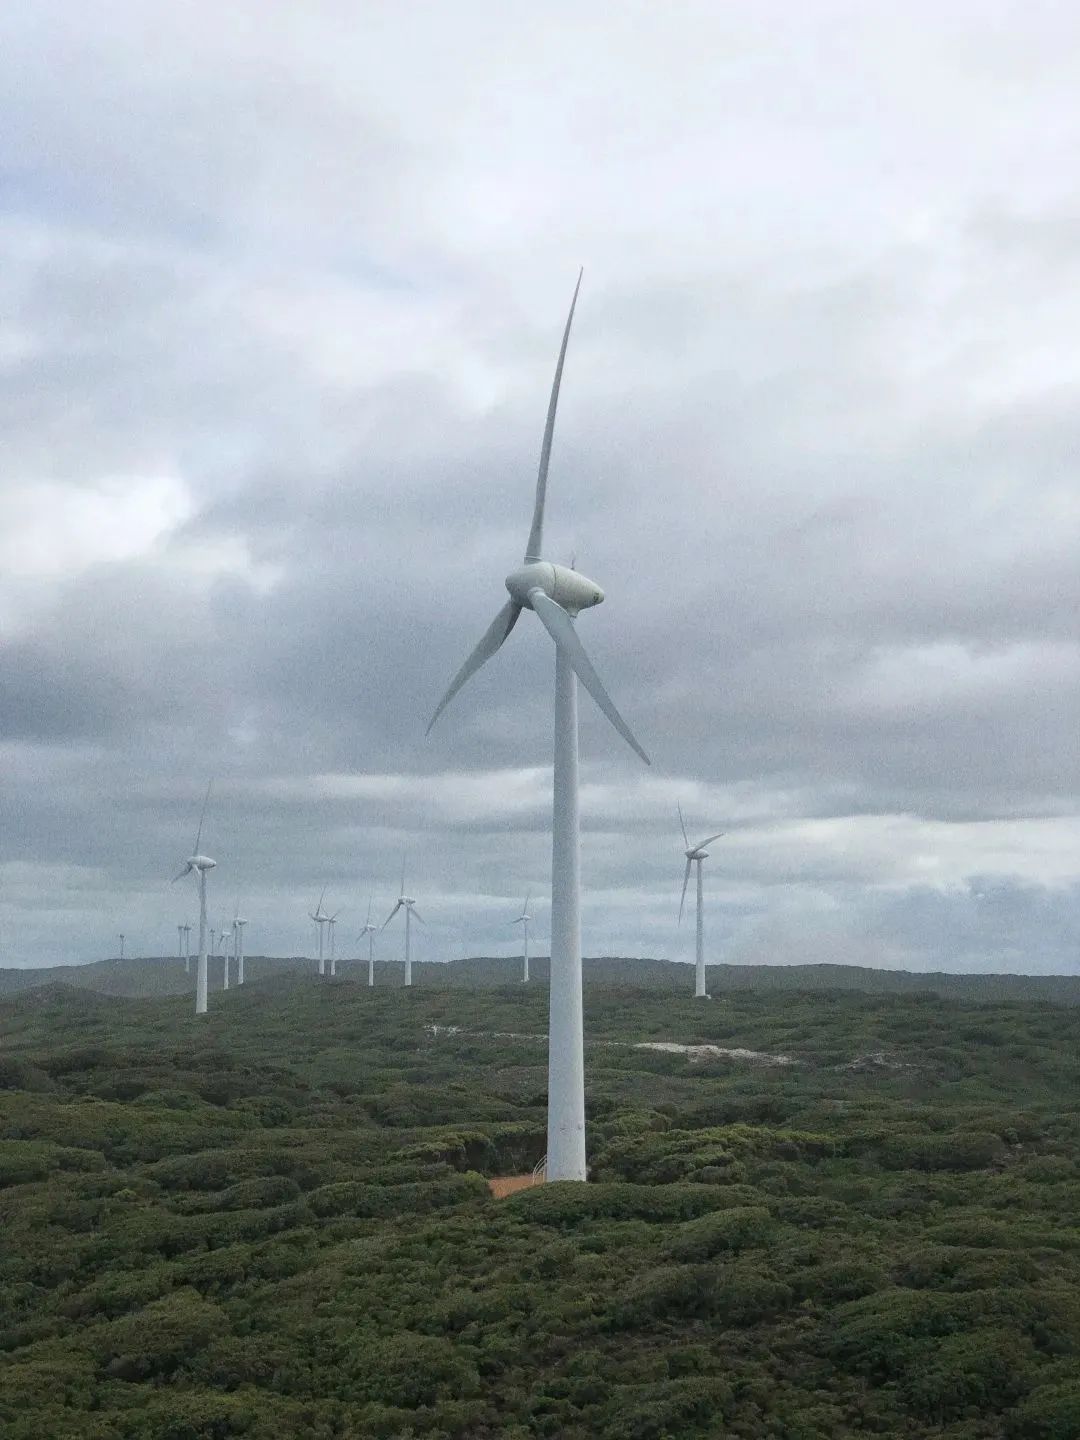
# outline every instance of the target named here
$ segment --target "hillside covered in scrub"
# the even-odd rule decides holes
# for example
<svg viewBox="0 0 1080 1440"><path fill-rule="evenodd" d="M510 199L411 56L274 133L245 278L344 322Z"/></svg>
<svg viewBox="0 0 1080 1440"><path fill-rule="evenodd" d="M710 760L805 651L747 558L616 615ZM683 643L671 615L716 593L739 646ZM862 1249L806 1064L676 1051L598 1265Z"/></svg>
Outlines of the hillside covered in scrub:
<svg viewBox="0 0 1080 1440"><path fill-rule="evenodd" d="M707 989L717 995L733 990L853 991L870 994L934 995L979 1003L995 1001L1042 1001L1080 1005L1080 975L916 972L832 964L794 965L720 965L707 966ZM43 986L61 984L111 995L140 998L194 993L194 974L187 974L176 956L115 958L78 965L0 968L0 998ZM694 984L690 966L669 960L633 957L595 956L583 959L584 978L595 985L648 986L684 993ZM509 986L520 980L521 957L480 957L437 961L413 961L414 985L476 988ZM249 955L245 963L248 982L313 976L316 963L309 958ZM403 967L400 960L379 960L375 964L376 986L401 987ZM364 979L367 961L345 958L337 961L341 979ZM548 957L534 955L529 963L533 981L547 982ZM210 960L211 990L221 987L221 957Z"/></svg>
<svg viewBox="0 0 1080 1440"><path fill-rule="evenodd" d="M941 1440L1074 1440L1080 1431L1080 1019L1073 1008L1033 1003L978 1004L929 996L734 989L707 1005L652 987L585 987L591 1183L539 1186L496 1201L486 1179L533 1169L545 1145L546 988L424 985L413 991L285 975L212 997L212 1013L196 1022L187 998L121 999L49 985L0 1002L0 1425L5 1440L155 1440L410 1437L816 1440L872 1435ZM638 1048L666 1042L760 1052L771 1060Z"/></svg>

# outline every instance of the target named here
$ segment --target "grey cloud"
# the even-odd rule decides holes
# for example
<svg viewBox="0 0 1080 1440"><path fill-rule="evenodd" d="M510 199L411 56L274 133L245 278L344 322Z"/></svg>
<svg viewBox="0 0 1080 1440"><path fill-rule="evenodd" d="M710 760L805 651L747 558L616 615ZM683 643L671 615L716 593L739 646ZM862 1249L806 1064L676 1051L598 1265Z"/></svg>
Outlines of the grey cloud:
<svg viewBox="0 0 1080 1440"><path fill-rule="evenodd" d="M679 864L657 794L691 782L769 798L735 825L764 841L717 864L712 944L733 958L788 959L799 943L874 963L1071 966L1071 895L1058 876L1021 880L1027 821L1076 815L1080 518L1072 495L1077 406L1067 240L1074 218L1063 148L1033 146L1055 113L1063 147L1077 127L1058 66L1076 22L1046 9L992 32L975 6L916 25L849 7L691 10L681 19L613 16L582 46L570 11L489 26L475 6L370 33L345 6L180 7L151 35L144 8L116 0L107 23L52 4L1 21L0 161L13 178L0 202L0 296L14 323L0 355L3 476L74 491L168 474L187 505L151 543L0 586L13 623L0 642L0 718L18 827L3 827L6 954L72 959L122 926L169 939L181 897L165 883L186 843L205 775L220 778L212 821L221 896L241 887L279 948L303 944L306 893L325 879L350 892L390 883L406 844L437 909L460 918L547 883L545 787L519 788L549 763L551 650L538 626L524 623L424 740L433 702L498 607L524 540L554 349L577 261L587 262L552 466L549 544L602 582L610 599L580 630L613 695L657 761L653 792L593 707L582 705L589 938L598 946L688 954L668 910ZM920 888L904 865L912 834L901 827L869 855L824 851L782 825L831 816L1012 823L1015 867L990 926L944 884ZM406 789L334 797L313 781L331 774L408 777ZM472 775L477 804L453 802L446 775ZM1011 77L1006 110L989 75Z"/></svg>

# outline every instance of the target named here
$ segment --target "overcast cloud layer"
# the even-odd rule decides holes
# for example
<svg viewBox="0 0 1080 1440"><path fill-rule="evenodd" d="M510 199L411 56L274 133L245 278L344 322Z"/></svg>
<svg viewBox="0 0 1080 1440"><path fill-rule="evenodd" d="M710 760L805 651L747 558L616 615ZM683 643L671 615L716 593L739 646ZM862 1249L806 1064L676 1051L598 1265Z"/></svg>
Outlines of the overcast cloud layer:
<svg viewBox="0 0 1080 1440"><path fill-rule="evenodd" d="M424 725L447 682L501 604L527 534L542 424L561 326L579 263L586 273L564 384L549 490L548 550L600 580L608 601L579 622L583 642L655 764L647 772L582 697L585 952L691 957L693 927L675 927L683 864L675 801L699 835L727 827L708 864L710 960L1070 972L1080 950L1080 345L1080 11L1057 3L766 3L455 5L41 0L0 13L0 964L66 963L114 954L170 951L194 897L169 881L189 852L208 775L217 780L206 828L215 918L244 905L250 952L296 953L311 946L306 916L324 882L348 951L372 893L385 914L407 846L409 886L431 924L418 943L423 959L515 948L508 921L530 888L544 949L550 860L551 644L530 615L424 740Z"/></svg>

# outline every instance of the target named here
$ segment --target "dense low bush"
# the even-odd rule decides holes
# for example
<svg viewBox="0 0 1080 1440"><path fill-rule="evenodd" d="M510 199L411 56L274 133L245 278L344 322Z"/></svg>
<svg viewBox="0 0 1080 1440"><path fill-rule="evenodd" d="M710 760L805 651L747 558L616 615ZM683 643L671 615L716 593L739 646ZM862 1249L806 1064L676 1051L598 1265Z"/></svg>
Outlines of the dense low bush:
<svg viewBox="0 0 1080 1440"><path fill-rule="evenodd" d="M539 1185L494 1201L488 1177L531 1172L546 1147L543 1051L547 993L532 986L478 993L277 983L220 996L198 1025L179 1001L125 1006L75 999L0 1006L0 1431L6 1440L531 1440L888 1440L1073 1440L1080 1435L1080 1107L1080 1011L879 997L732 994L710 1007L650 991L587 990L589 1156L591 1183ZM700 1065L626 1044L644 1038L701 1041L795 1055L795 1067Z"/></svg>

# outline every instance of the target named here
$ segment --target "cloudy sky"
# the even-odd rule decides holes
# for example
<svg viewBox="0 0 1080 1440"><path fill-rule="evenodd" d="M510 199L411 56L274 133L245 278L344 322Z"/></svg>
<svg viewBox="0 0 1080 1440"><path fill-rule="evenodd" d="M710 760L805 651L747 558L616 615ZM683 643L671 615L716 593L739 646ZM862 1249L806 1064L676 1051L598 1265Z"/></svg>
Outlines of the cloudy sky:
<svg viewBox="0 0 1080 1440"><path fill-rule="evenodd" d="M1080 963L1080 171L1080 10L1048 0L894 4L879 0L507 4L165 0L38 0L0 13L0 962L24 965L91 960L116 951L161 954L196 908L189 886L168 884L190 849L208 776L216 777L203 845L215 858L211 918L245 907L249 952L298 953L311 944L306 916L324 882L348 949L373 893L385 913L408 848L408 886L431 923L418 945L426 959L513 949L508 921L531 888L539 949L546 947L550 854L552 646L530 615L425 739L426 720L453 673L499 607L525 543L550 374L578 265L586 271L565 378L549 488L548 551L598 579L608 600L579 623L596 666L655 763L647 771L582 697L584 950L691 959L692 927L675 927L683 860L675 802L699 835L726 826L708 864L710 960L833 961L923 969L1075 971Z"/></svg>

